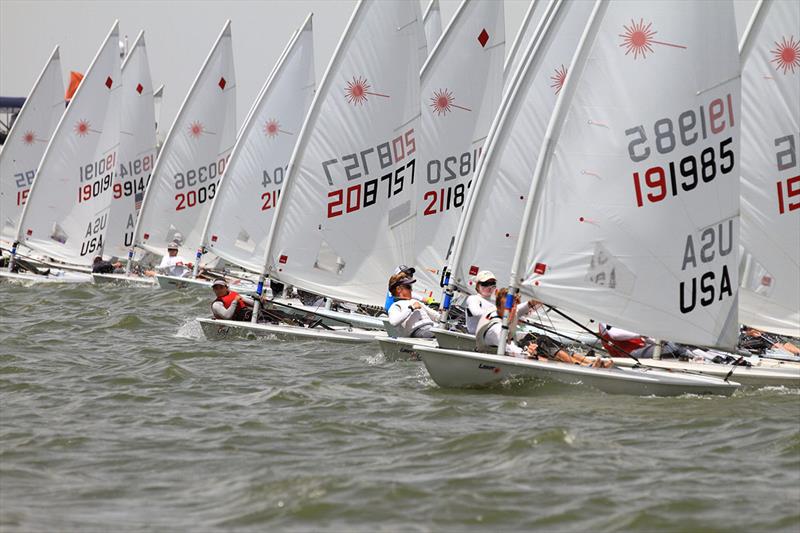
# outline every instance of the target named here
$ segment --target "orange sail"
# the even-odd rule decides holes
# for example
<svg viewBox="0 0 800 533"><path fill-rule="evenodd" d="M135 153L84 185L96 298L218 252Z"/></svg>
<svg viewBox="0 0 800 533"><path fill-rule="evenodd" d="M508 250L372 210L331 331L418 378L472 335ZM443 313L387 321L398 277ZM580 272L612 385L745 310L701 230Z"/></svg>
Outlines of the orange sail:
<svg viewBox="0 0 800 533"><path fill-rule="evenodd" d="M68 103L71 100L78 87L83 79L83 74L75 71L71 71L69 85L66 91L65 95L65 99Z"/></svg>

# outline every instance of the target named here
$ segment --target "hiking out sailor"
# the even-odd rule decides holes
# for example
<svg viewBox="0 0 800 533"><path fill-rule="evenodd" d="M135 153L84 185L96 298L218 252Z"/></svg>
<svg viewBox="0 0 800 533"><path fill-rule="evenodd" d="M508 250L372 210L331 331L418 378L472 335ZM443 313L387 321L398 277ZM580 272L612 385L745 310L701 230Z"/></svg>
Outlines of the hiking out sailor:
<svg viewBox="0 0 800 533"><path fill-rule="evenodd" d="M603 323L599 323L599 333L605 350L613 357L628 357L632 355L638 359L645 358L652 358L656 347L658 343L652 339L648 338L636 333ZM690 361L695 356L687 348L671 342L662 342L661 358L676 358Z"/></svg>
<svg viewBox="0 0 800 533"><path fill-rule="evenodd" d="M393 276L401 273L405 273L409 278L413 278L416 271L415 267L411 267L404 265L400 265L394 270ZM384 310L388 313L390 306L396 301L390 290L387 293L384 305Z"/></svg>
<svg viewBox="0 0 800 533"><path fill-rule="evenodd" d="M102 256L96 256L93 261L92 266L92 273L101 273L106 274L119 273L124 272L123 266L120 261L113 262L103 260Z"/></svg>
<svg viewBox="0 0 800 533"><path fill-rule="evenodd" d="M800 348L794 344L783 339L776 335L770 334L749 326L743 325L739 336L738 343L738 348L761 356L770 350L784 351L794 355L800 355Z"/></svg>
<svg viewBox="0 0 800 533"><path fill-rule="evenodd" d="M418 300L412 298L412 286L417 280L402 271L393 275L389 281L389 292L393 297L394 301L388 309L389 321L404 337L433 338L432 328L439 319L439 313Z"/></svg>
<svg viewBox="0 0 800 533"><path fill-rule="evenodd" d="M212 288L217 298L212 302L211 307L214 318L219 319L239 321L251 321L252 313L254 302L252 298L240 295L233 291L229 290L227 282L221 279L217 279L212 284Z"/></svg>
<svg viewBox="0 0 800 533"><path fill-rule="evenodd" d="M497 309L495 302L496 278L492 272L488 271L481 271L474 277L476 294L470 295L466 300L464 306L466 313L466 325L467 331L471 334L475 334L481 318Z"/></svg>
<svg viewBox="0 0 800 533"><path fill-rule="evenodd" d="M544 335L528 335L523 338L519 344L513 340L508 341L505 352L508 356L547 361L551 360L565 363L606 368L612 366L613 362L597 357L590 359L589 353L585 356L580 354L567 352L560 343ZM504 303L508 290L504 288L498 291L495 302L496 310L481 317L476 335L476 341L479 351L495 354L500 341L502 330L502 320L505 313ZM542 304L534 300L530 300L520 305L517 295L510 311L510 326L514 323L518 317L526 314Z"/></svg>

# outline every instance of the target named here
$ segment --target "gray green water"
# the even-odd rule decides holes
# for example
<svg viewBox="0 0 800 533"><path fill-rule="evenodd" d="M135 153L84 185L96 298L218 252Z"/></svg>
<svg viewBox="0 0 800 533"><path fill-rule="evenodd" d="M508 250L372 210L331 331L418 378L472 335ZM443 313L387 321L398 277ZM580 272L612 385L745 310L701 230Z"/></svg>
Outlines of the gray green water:
<svg viewBox="0 0 800 533"><path fill-rule="evenodd" d="M384 362L378 348L269 341L207 342L192 317L208 313L210 294L88 286L55 288L0 286L0 531L169 531L200 530L495 531L499 530L606 531L640 530L797 531L800 527L800 391L777 388L738 392L731 398L686 397L669 399L611 396L583 388L540 383L512 384L488 391L454 391L437 388L419 362Z"/></svg>

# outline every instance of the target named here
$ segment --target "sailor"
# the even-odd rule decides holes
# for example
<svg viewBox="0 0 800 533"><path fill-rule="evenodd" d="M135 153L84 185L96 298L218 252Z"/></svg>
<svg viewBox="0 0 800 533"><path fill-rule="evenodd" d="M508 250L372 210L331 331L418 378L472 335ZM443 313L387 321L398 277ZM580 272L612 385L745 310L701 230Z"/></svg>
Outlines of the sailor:
<svg viewBox="0 0 800 533"><path fill-rule="evenodd" d="M239 321L251 321L254 300L246 296L242 296L235 292L229 290L227 282L221 279L217 279L212 284L212 288L217 298L212 302L211 307L214 318L221 319Z"/></svg>
<svg viewBox="0 0 800 533"><path fill-rule="evenodd" d="M417 281L402 270L394 275L389 279L389 291L394 300L388 310L389 321L404 337L433 338L432 328L439 319L439 313L417 300L412 298L412 285Z"/></svg>
<svg viewBox="0 0 800 533"><path fill-rule="evenodd" d="M106 274L119 273L123 266L121 262L117 261L114 263L107 261L103 260L102 256L96 256L93 261L92 268L92 273L101 273Z"/></svg>
<svg viewBox="0 0 800 533"><path fill-rule="evenodd" d="M627 357L631 355L638 359L645 358L652 358L657 344L654 340L630 331L603 323L599 323L599 333L605 350L613 357ZM675 358L687 360L693 359L694 355L688 349L671 342L662 342L662 349L661 356L665 358Z"/></svg>
<svg viewBox="0 0 800 533"><path fill-rule="evenodd" d="M800 349L794 344L779 337L751 327L743 325L740 334L738 342L738 347L743 350L759 355L763 355L770 350L784 351L794 355L800 355Z"/></svg>
<svg viewBox="0 0 800 533"><path fill-rule="evenodd" d="M414 267L410 267L405 265L399 265L395 270L393 276L401 273L405 273L408 277L413 278L416 271ZM384 310L388 313L389 309L395 301L395 299L390 290L387 293L384 305Z"/></svg>
<svg viewBox="0 0 800 533"><path fill-rule="evenodd" d="M182 256L178 255L179 247L178 242L171 242L167 247L167 255L163 257L161 262L157 268L158 272L166 275L182 277L190 273L191 273L192 264L187 262Z"/></svg>
<svg viewBox="0 0 800 533"><path fill-rule="evenodd" d="M476 284L476 294L471 295L467 298L464 306L466 310L466 325L468 333L475 334L478 324L482 317L496 310L497 308L495 303L496 279L493 273L489 271L481 271L475 276L474 280Z"/></svg>
<svg viewBox="0 0 800 533"><path fill-rule="evenodd" d="M598 357L591 359L587 356L575 353L570 354L556 341L541 334L530 339L527 335L522 342L524 348L512 340L508 341L505 352L508 356L541 360L551 360L565 363L606 368L612 366L613 362ZM508 290L504 288L497 292L495 303L497 309L482 316L476 333L476 341L479 351L495 354L500 341L502 329L502 319L505 312L504 303ZM542 304L534 300L530 300L520 305L517 295L510 312L510 324L518 318Z"/></svg>

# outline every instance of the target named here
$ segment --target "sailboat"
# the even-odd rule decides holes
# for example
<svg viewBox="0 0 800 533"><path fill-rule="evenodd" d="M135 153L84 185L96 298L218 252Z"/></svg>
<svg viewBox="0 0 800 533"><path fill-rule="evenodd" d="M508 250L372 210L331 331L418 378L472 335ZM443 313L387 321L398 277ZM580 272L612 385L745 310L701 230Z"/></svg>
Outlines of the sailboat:
<svg viewBox="0 0 800 533"><path fill-rule="evenodd" d="M515 69L513 83L504 89L503 99L485 144L483 157L472 185L470 199L463 211L446 269L442 324L446 325L455 292L470 293L474 291L472 277L482 270L492 271L499 280L508 279L516 243L519 239L523 213L529 193L530 178L534 173L549 120L566 78L567 68L593 8L593 3L552 0L546 5L537 27L533 32L535 37L521 53L520 68ZM433 330L440 347L472 350L475 346L475 336L441 327Z"/></svg>
<svg viewBox="0 0 800 533"><path fill-rule="evenodd" d="M62 75L59 50L56 46L34 84L7 136L5 143L0 151L0 211L2 215L0 230L0 239L10 244L15 240L19 217L25 204L39 164L52 135L65 108L64 99L64 85Z"/></svg>
<svg viewBox="0 0 800 533"><path fill-rule="evenodd" d="M738 176L740 79L733 6L700 2L676 7L673 1L655 1L644 4L599 0L592 11L550 120L531 183L512 264L504 327L515 296L520 293L550 305L572 310L657 338L670 338L686 344L732 349L737 341L738 182L724 176ZM422 349L418 351L433 379L442 386L484 385L513 377L539 377L589 385L609 393L671 395L690 393L731 394L740 384L711 377L649 369L620 368L596 369L555 362L505 357L505 340L501 340L497 355L441 349Z"/></svg>
<svg viewBox="0 0 800 533"><path fill-rule="evenodd" d="M143 30L140 31L121 67L122 85L120 129L120 142L118 150L118 169L112 188L113 193L104 250L106 256L125 256L133 243L133 234L139 210L155 164L156 154L156 135L153 90ZM155 281L149 277L93 273L94 283L115 281L153 285Z"/></svg>
<svg viewBox="0 0 800 533"><path fill-rule="evenodd" d="M740 243L744 252L740 261L739 323L781 335L800 338L800 201L794 200L800 193L791 194L800 184L795 148L800 142L800 58L782 53L798 48L796 37L800 32L800 7L796 2L777 1L758 2L739 46L742 68L741 159L741 224ZM800 386L800 365L756 358L747 358L752 366L735 367L734 378L745 385L761 386L770 385ZM690 371L719 376L725 376L733 367L709 362L685 362L669 360L648 360L643 363L651 367Z"/></svg>
<svg viewBox="0 0 800 533"><path fill-rule="evenodd" d="M310 14L300 30L294 33L258 95L249 112L232 152L224 178L211 205L202 235L202 245L219 257L231 263L257 273L262 269L268 231L279 199L289 161L315 90L312 18Z"/></svg>
<svg viewBox="0 0 800 533"><path fill-rule="evenodd" d="M129 265L136 247L162 256L168 244L175 242L186 251L199 249L202 226L226 168L236 137L236 84L234 72L230 21L227 20L190 89L174 121L151 174L151 182L146 191L134 233L133 245L129 251ZM180 286L190 282L182 277L157 274L156 278L162 288ZM187 265L186 274L191 273Z"/></svg>
<svg viewBox="0 0 800 533"><path fill-rule="evenodd" d="M442 35L442 27L441 12L438 0L430 0L423 14L423 27L425 35L426 47L430 54Z"/></svg>
<svg viewBox="0 0 800 533"><path fill-rule="evenodd" d="M387 279L397 266L413 258L413 234L407 222L413 217L413 185L417 172L417 133L419 129L419 50L425 46L419 7L413 2L364 0L358 3L322 80L295 147L270 230L259 289L267 276L307 291L346 302L378 307L384 303ZM221 320L198 319L207 337L214 338L224 335L274 335L295 338L325 338L347 342L373 342L376 332L349 328L349 324L327 330L280 324L247 323Z"/></svg>
<svg viewBox="0 0 800 533"><path fill-rule="evenodd" d="M453 243L461 212L466 202L476 168L483 152L484 143L500 102L503 85L503 68L505 48L505 23L503 3L481 0L464 0L420 72L422 122L419 136L421 174L415 185L417 211L414 223L416 280L415 291L428 295L439 290L442 271ZM379 340L386 358L397 359L420 339L390 338Z"/></svg>
<svg viewBox="0 0 800 533"><path fill-rule="evenodd" d="M61 118L40 162L26 203L19 219L15 241L44 255L74 266L88 268L95 257L102 254L112 194L112 187L117 165L117 151L119 143L120 63L118 45L118 23L115 21L70 103ZM47 281L49 276L3 272L1 276L34 282ZM89 274L63 275L63 281L92 281ZM12 249L11 263L13 267L17 244Z"/></svg>

